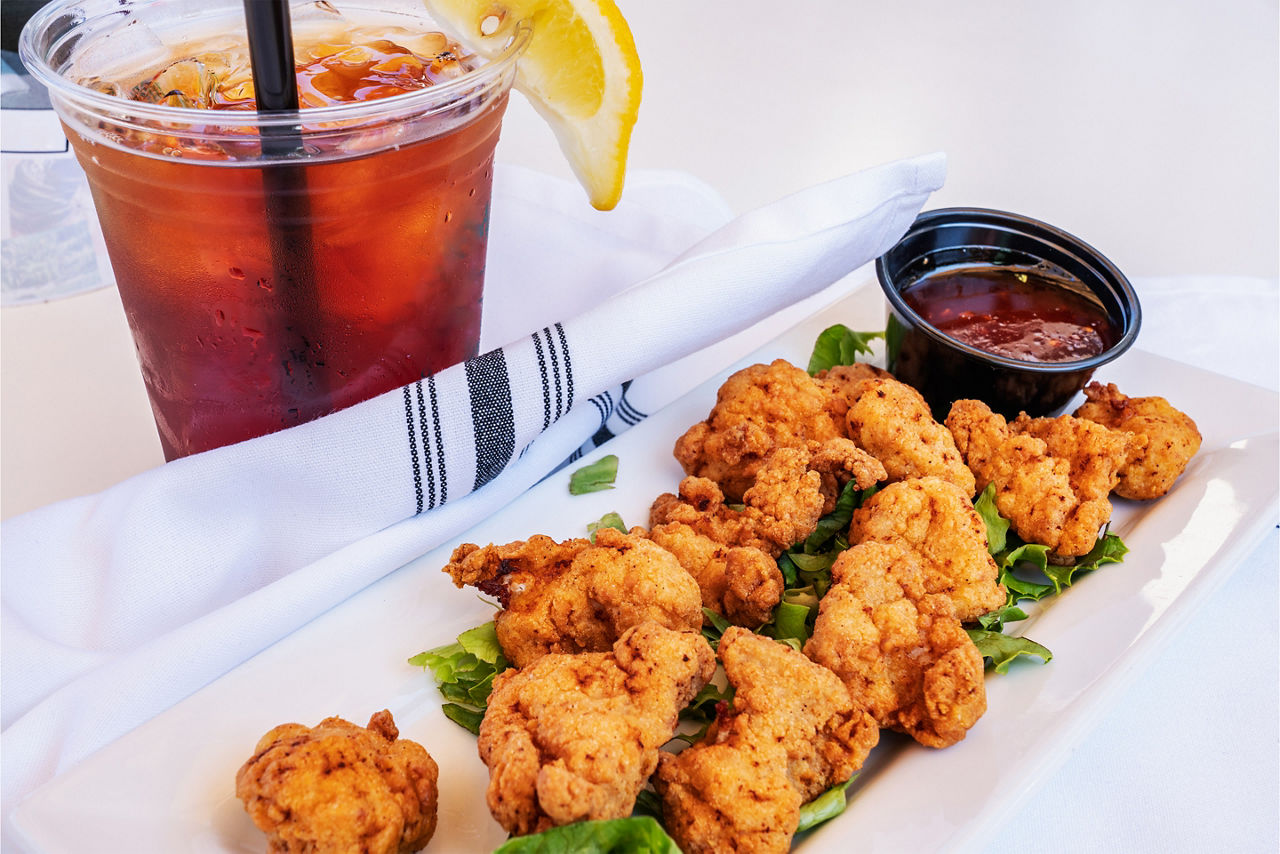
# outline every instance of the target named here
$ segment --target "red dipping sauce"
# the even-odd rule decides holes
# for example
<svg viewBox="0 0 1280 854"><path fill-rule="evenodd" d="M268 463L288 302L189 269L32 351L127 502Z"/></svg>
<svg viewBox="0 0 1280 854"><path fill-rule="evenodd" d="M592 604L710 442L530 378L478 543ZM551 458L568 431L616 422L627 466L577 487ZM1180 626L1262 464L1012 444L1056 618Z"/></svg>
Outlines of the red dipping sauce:
<svg viewBox="0 0 1280 854"><path fill-rule="evenodd" d="M1082 282L1045 277L1029 270L982 267L940 269L927 274L900 292L903 300L929 324L957 341L992 354L1025 362L1050 363L1076 361L1101 354L1115 342L1117 334L1102 305L1089 297Z"/></svg>

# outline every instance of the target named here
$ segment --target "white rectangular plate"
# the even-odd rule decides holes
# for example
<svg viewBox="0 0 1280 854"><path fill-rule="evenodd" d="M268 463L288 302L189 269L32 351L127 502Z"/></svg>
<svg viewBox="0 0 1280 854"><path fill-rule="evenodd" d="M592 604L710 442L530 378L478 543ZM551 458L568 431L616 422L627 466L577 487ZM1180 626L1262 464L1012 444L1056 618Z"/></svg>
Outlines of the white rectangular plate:
<svg viewBox="0 0 1280 854"><path fill-rule="evenodd" d="M1125 562L1093 572L1018 628L1056 654L1049 665L1020 660L1006 675L988 675L989 712L960 744L938 752L886 733L853 787L847 812L796 842L802 852L845 852L854 839L860 852L953 851L977 844L1018 802L1008 793L1029 792L1079 739L1140 660L1249 553L1276 516L1280 436L1276 431L1277 394L1136 350L1098 373L1131 395L1163 394L1198 420L1204 447L1171 493L1153 504L1117 503L1112 527L1131 549ZM441 571L455 542L406 565L42 787L16 809L12 821L33 852L79 854L86 851L262 852L266 843L233 796L234 773L269 727L291 720L311 725L332 714L363 724L377 709L390 708L404 736L424 744L441 766L440 821L430 852L484 852L500 844L506 835L488 814L483 797L488 774L477 756L474 737L443 717L431 677L405 660L491 618L493 608L470 591L458 591ZM651 499L675 488L682 474L670 452L675 439L687 426L705 417L725 376L743 364L782 357L804 366L818 331L838 321L860 330L883 327L879 291L865 289L797 327L600 450L621 458L617 489L572 498L566 489L567 471L553 476L457 541L508 542L539 532L562 538L585 535L585 524L615 510L630 524L645 524Z"/></svg>

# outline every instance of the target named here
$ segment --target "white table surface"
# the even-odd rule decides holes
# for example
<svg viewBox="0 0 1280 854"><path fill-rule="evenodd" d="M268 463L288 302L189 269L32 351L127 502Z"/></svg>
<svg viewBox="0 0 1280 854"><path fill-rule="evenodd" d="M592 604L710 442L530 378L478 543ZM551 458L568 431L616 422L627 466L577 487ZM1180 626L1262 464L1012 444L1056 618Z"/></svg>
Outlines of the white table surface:
<svg viewBox="0 0 1280 854"><path fill-rule="evenodd" d="M1000 207L1045 219L1095 244L1133 278L1203 275L1191 283L1204 293L1222 276L1264 295L1271 313L1243 319L1251 361L1236 362L1238 335L1189 336L1195 361L1276 388L1275 299L1280 205L1280 71L1277 5L1267 0L1217 3L1141 0L1126 3L926 0L909 4L802 0L789 4L622 0L646 69L645 99L633 141L632 166L684 170L710 183L739 211L810 184L891 159L940 149L949 155L949 182L928 204ZM989 851L1273 851L1280 847L1280 731L1277 694L1277 540L1275 531L1135 678L1113 709L1034 793L992 793L1016 804L1002 833L990 840ZM121 309L113 291L105 290L43 305L4 308L0 316L0 516L6 517L60 498L97 491L162 461ZM569 176L550 133L530 107L513 98L498 159Z"/></svg>

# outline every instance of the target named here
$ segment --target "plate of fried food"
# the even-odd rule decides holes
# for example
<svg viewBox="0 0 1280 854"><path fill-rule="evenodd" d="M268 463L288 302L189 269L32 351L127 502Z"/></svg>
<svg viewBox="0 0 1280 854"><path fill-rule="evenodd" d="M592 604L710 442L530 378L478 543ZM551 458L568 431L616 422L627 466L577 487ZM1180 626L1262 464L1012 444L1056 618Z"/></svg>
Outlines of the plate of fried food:
<svg viewBox="0 0 1280 854"><path fill-rule="evenodd" d="M685 397L557 473L463 537L408 564L47 784L19 808L14 823L32 850L299 851L848 851L962 850L977 844L1095 720L1132 670L1253 546L1276 512L1278 450L1273 393L1136 350L1104 368L1061 418L1004 418L979 401L957 401L940 421L916 392L879 367L875 338L852 331L884 328L884 304L866 289L801 324ZM854 360L815 363L814 341L839 326Z"/></svg>

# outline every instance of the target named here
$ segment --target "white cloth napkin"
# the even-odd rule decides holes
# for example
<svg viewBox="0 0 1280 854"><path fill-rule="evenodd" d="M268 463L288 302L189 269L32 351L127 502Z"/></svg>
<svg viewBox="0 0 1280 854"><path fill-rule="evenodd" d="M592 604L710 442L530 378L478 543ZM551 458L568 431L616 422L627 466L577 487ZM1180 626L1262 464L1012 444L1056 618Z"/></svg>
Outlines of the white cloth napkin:
<svg viewBox="0 0 1280 854"><path fill-rule="evenodd" d="M806 190L738 218L696 243L657 272L650 245L689 244L722 209L707 194L685 193L692 207L646 226L651 233L627 240L594 216L548 216L559 239L528 248L537 258L495 248L486 302L508 289L547 288L541 309L488 324L511 336L505 346L347 410L282 432L167 464L100 493L43 508L5 522L2 542L3 794L6 811L31 789L399 566L467 529L509 502L584 445L639 421L730 361L690 368L682 359L828 287L893 245L944 177L944 157L932 155L872 169ZM619 280L603 274L602 252L579 253L579 245L594 242L640 282L607 298ZM567 308L594 305L569 318Z"/></svg>

